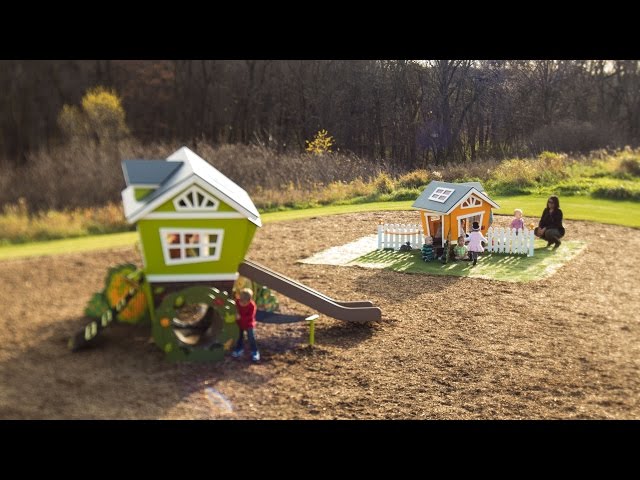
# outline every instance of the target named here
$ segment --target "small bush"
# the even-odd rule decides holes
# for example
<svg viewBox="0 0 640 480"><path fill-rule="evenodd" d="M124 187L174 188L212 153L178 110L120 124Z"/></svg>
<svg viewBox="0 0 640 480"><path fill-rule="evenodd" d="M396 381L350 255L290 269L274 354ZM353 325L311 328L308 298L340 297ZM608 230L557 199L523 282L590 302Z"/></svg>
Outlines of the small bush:
<svg viewBox="0 0 640 480"><path fill-rule="evenodd" d="M384 200L391 201L399 201L416 200L422 191L419 189L401 188L389 194L388 193L389 197Z"/></svg>
<svg viewBox="0 0 640 480"><path fill-rule="evenodd" d="M599 187L594 189L591 196L598 198L604 198L618 200L629 200L640 201L640 189L636 190L621 185L614 187Z"/></svg>
<svg viewBox="0 0 640 480"><path fill-rule="evenodd" d="M397 182L400 187L413 188L419 188L428 184L429 182L429 172L423 169L421 170L415 170L404 175L398 178Z"/></svg>
<svg viewBox="0 0 640 480"><path fill-rule="evenodd" d="M637 157L626 157L621 159L618 169L619 172L637 177L640 176L640 159Z"/></svg>
<svg viewBox="0 0 640 480"><path fill-rule="evenodd" d="M306 141L307 146L306 151L319 155L329 152L331 152L331 147L334 143L334 139L329 135L327 130L319 130L312 141Z"/></svg>
<svg viewBox="0 0 640 480"><path fill-rule="evenodd" d="M538 172L533 162L521 159L514 159L505 161L496 168L493 173L493 178L497 183L506 185L509 184L514 187L524 187L531 186L535 184Z"/></svg>
<svg viewBox="0 0 640 480"><path fill-rule="evenodd" d="M375 191L381 194L386 194L391 193L394 189L394 183L392 179L385 173L380 173L374 180Z"/></svg>
<svg viewBox="0 0 640 480"><path fill-rule="evenodd" d="M535 167L538 171L536 179L539 183L545 184L549 184L557 182L569 176L569 168L570 163L566 154L554 153L555 152L544 151L536 158Z"/></svg>

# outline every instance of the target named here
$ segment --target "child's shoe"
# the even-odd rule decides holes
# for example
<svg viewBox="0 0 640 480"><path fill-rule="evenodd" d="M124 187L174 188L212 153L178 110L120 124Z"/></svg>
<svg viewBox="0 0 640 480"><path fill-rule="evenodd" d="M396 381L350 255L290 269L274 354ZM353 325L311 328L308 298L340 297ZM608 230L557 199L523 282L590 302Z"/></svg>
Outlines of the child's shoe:
<svg viewBox="0 0 640 480"><path fill-rule="evenodd" d="M260 355L258 351L257 351L252 354L252 361L254 362L258 362L260 359Z"/></svg>
<svg viewBox="0 0 640 480"><path fill-rule="evenodd" d="M243 353L243 350L235 350L231 353L232 357L237 358L241 357Z"/></svg>

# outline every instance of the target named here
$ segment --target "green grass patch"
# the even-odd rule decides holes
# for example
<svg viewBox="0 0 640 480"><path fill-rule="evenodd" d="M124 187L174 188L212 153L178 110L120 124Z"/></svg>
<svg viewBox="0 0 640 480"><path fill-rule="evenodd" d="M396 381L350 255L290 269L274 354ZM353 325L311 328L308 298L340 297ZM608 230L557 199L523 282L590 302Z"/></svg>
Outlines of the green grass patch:
<svg viewBox="0 0 640 480"><path fill-rule="evenodd" d="M495 253L486 253L480 256L476 267L469 261L451 262L443 265L440 261L423 262L420 251L402 252L387 250L376 250L346 264L370 268L388 269L399 272L417 274L444 275L487 279L511 282L527 282L539 280L548 277L581 252L586 246L586 242L574 241L565 241L556 251L546 247L546 241L536 240L533 256L499 254Z"/></svg>
<svg viewBox="0 0 640 480"><path fill-rule="evenodd" d="M137 239L137 232L124 232L126 233L109 234L70 239L14 245L0 246L0 260L5 259L115 248L133 245ZM590 197L561 197L561 206L566 219L581 220L640 228L640 202L595 199ZM264 223L304 219L320 216L376 211L411 210L412 199L408 201L363 203L319 207L297 210L265 213L260 216ZM494 213L511 216L515 208L522 208L526 217L540 217L548 196L523 195L508 197L492 197L502 207ZM376 227L372 226L372 234Z"/></svg>
<svg viewBox="0 0 640 480"><path fill-rule="evenodd" d="M560 203L565 219L593 221L599 223L618 225L640 228L640 203L631 201L620 201L604 199L599 199L583 196L575 196L571 197L560 197ZM512 215L515 208L521 208L525 216L539 218L546 204L547 196L522 195L507 197L496 197L495 201L502 207L493 213L504 215Z"/></svg>
<svg viewBox="0 0 640 480"><path fill-rule="evenodd" d="M117 248L132 247L138 239L138 232L125 232L120 233L100 235L43 242L11 245L0 247L0 260L38 256L55 255Z"/></svg>

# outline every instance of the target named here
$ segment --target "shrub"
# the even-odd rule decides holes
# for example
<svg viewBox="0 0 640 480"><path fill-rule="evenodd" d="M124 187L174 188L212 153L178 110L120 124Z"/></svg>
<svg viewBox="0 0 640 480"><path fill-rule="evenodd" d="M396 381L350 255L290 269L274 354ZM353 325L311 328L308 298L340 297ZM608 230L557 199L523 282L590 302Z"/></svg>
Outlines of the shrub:
<svg viewBox="0 0 640 480"><path fill-rule="evenodd" d="M398 185L402 187L411 188L419 188L428 184L429 182L429 171L422 169L420 170L415 170L406 174L401 176L397 181Z"/></svg>
<svg viewBox="0 0 640 480"><path fill-rule="evenodd" d="M129 133L125 120L125 113L120 99L114 91L99 86L87 91L81 101L82 110L75 106L64 105L58 117L58 124L63 132L70 138L80 138L92 135L102 141L123 138Z"/></svg>
<svg viewBox="0 0 640 480"><path fill-rule="evenodd" d="M383 194L387 194L392 192L394 188L394 183L392 179L385 173L381 173L374 179L374 184L376 192Z"/></svg>
<svg viewBox="0 0 640 480"><path fill-rule="evenodd" d="M510 160L506 160L495 169L493 173L493 178L497 184L508 184L514 187L525 187L534 185L536 180L537 170L531 161L520 159L514 159Z"/></svg>
<svg viewBox="0 0 640 480"><path fill-rule="evenodd" d="M331 152L331 147L334 143L333 137L329 136L327 130L319 130L312 141L305 141L307 145L306 151L316 154L323 154L327 152Z"/></svg>
<svg viewBox="0 0 640 480"><path fill-rule="evenodd" d="M390 201L399 201L416 200L422 191L422 190L416 188L412 189L408 188L401 188L389 194L388 198L385 198L385 200Z"/></svg>
<svg viewBox="0 0 640 480"><path fill-rule="evenodd" d="M631 175L636 177L640 176L640 159L637 157L626 157L621 159L618 171L622 173Z"/></svg>
<svg viewBox="0 0 640 480"><path fill-rule="evenodd" d="M569 172L568 167L570 163L566 154L544 151L536 158L535 168L538 170L537 181L544 184L549 184L554 183L569 176Z"/></svg>
<svg viewBox="0 0 640 480"><path fill-rule="evenodd" d="M634 189L626 186L620 185L619 186L609 187L606 186L595 188L592 193L592 196L598 198L605 198L617 200L629 200L640 201L640 189Z"/></svg>

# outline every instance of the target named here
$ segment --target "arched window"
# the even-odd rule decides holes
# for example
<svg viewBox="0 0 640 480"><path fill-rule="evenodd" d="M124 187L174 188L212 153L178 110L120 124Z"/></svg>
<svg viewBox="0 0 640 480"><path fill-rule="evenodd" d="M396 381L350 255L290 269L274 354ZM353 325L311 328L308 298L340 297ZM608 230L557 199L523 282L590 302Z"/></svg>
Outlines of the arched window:
<svg viewBox="0 0 640 480"><path fill-rule="evenodd" d="M208 211L217 210L220 202L216 199L196 186L192 186L182 194L174 199L174 205L177 211Z"/></svg>

